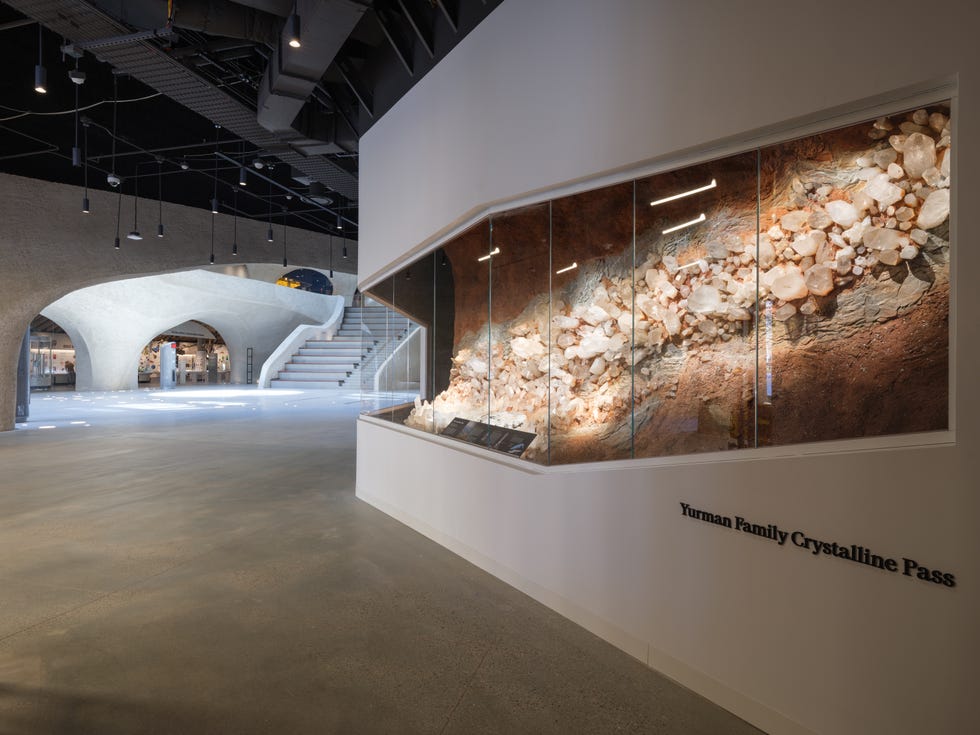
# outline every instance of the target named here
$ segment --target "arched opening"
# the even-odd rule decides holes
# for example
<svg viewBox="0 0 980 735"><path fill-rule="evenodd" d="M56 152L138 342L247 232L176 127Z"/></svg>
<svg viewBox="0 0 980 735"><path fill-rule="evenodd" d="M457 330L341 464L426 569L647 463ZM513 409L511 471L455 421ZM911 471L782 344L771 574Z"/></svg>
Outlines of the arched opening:
<svg viewBox="0 0 980 735"><path fill-rule="evenodd" d="M61 390L75 390L77 360L75 346L71 338L61 326L51 319L38 314L31 323L30 332L30 358L29 365L30 389L32 392Z"/></svg>
<svg viewBox="0 0 980 735"><path fill-rule="evenodd" d="M316 293L328 295L333 295L333 284L326 274L314 269L300 268L280 276L276 284Z"/></svg>
<svg viewBox="0 0 980 735"><path fill-rule="evenodd" d="M217 329L201 321L189 320L168 329L156 336L142 349L139 359L137 381L138 387L143 388L177 385L211 385L229 383L231 366L229 348ZM161 370L168 370L167 350L173 350L172 374L168 377L166 373L161 383Z"/></svg>

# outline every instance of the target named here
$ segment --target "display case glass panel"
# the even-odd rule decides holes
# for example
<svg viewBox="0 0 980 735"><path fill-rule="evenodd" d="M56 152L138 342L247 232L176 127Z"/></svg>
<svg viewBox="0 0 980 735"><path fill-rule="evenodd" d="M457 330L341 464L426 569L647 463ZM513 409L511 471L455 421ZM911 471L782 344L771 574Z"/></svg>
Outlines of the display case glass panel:
<svg viewBox="0 0 980 735"><path fill-rule="evenodd" d="M949 104L945 102L765 148L761 152L761 246L774 259L771 267L760 272L761 322L759 378L759 443L773 445L946 429L948 424L948 373L950 150Z"/></svg>
<svg viewBox="0 0 980 735"><path fill-rule="evenodd" d="M433 368L433 395L431 400L420 398L405 419L404 424L486 446L489 437L485 428L489 418L489 343L490 275L490 233L488 221L484 220L447 242L442 249L434 254L432 264L434 287L432 299L438 313L434 320L432 353L436 364ZM466 426L464 431L460 429L460 422L452 423L459 418Z"/></svg>
<svg viewBox="0 0 980 735"><path fill-rule="evenodd" d="M546 465L548 461L548 391L550 371L548 355L550 267L550 205L546 203L494 215L490 219L490 330L489 426L486 441L491 448L511 453ZM527 433L535 437L525 446L524 438Z"/></svg>
<svg viewBox="0 0 980 735"><path fill-rule="evenodd" d="M632 454L633 266L633 181L553 200L552 205L551 335L550 454L552 464L629 458Z"/></svg>
<svg viewBox="0 0 980 735"><path fill-rule="evenodd" d="M755 306L756 288L757 153L749 152L641 179L636 181L636 267L634 273L635 334L634 405L634 453L638 458L725 450L754 445Z"/></svg>

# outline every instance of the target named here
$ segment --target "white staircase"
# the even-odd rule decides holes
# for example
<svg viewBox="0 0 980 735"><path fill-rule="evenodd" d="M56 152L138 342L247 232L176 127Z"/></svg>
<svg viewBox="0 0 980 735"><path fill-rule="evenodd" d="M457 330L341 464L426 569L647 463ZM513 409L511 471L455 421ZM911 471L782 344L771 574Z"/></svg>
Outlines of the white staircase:
<svg viewBox="0 0 980 735"><path fill-rule="evenodd" d="M273 388L325 389L355 386L353 376L358 373L364 360L380 345L387 343L392 337L399 339L407 330L410 323L408 319L381 306L345 307L343 322L332 340L308 340L290 359L269 385Z"/></svg>

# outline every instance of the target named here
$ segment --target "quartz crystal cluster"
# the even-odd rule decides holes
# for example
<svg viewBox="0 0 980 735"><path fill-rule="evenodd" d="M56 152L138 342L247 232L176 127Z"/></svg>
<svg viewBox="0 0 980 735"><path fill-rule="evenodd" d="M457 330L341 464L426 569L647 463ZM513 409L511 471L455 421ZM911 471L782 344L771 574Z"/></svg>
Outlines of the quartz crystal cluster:
<svg viewBox="0 0 980 735"><path fill-rule="evenodd" d="M924 249L946 246L945 233L931 233L946 222L950 209L950 119L941 111L918 110L901 118L880 118L869 128L870 148L835 159L832 165L811 167L786 179L785 186L763 205L761 230L731 226L742 221L732 212L675 241L659 239L633 273L603 273L601 260L580 269L571 303L539 296L514 320L457 345L450 386L431 403L418 401L406 423L438 432L456 415L537 433L527 457L547 447L549 422L554 437L587 430L600 437L627 421L632 404L640 405L664 386L657 376L670 372L663 366L696 356L706 362L719 352L734 356L754 325L757 304L767 304L776 322L815 315L824 300L877 275L884 268L909 267Z"/></svg>

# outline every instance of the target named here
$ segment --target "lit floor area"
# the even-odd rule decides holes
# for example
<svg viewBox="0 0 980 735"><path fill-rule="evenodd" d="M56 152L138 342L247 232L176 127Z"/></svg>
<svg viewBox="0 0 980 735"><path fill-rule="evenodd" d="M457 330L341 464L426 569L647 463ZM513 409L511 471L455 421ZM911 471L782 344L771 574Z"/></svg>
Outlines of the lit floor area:
<svg viewBox="0 0 980 735"><path fill-rule="evenodd" d="M180 733L394 733L657 733L737 735L759 731L669 680L354 497L354 422L363 402L357 392L256 391L230 388L35 395L26 428L0 434L0 727L2 735Z"/></svg>

